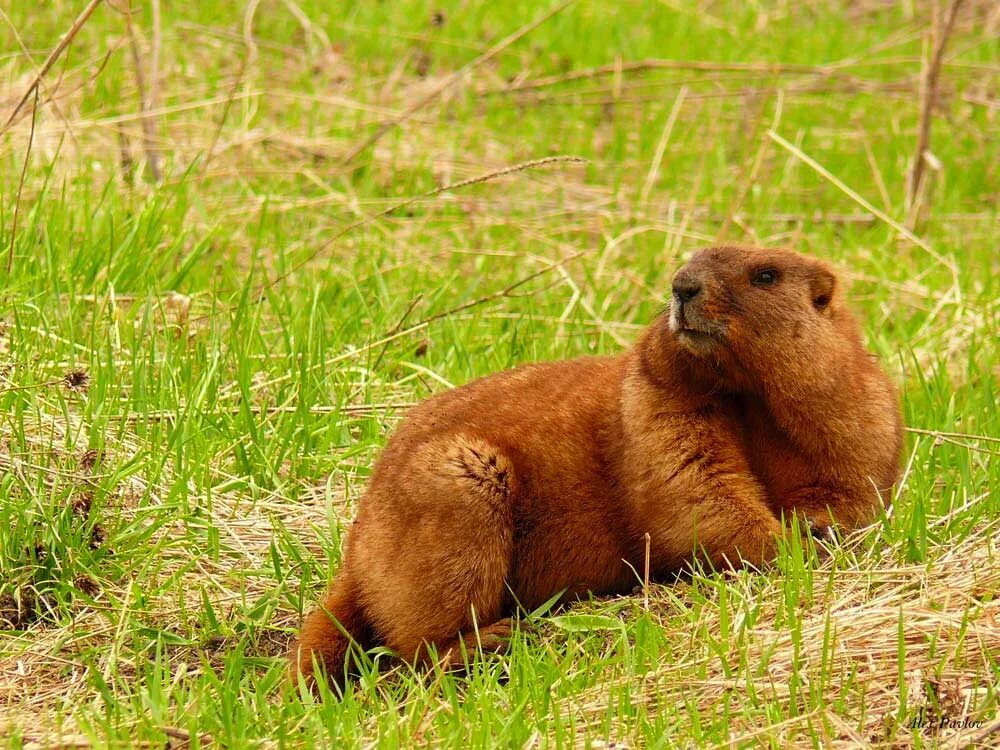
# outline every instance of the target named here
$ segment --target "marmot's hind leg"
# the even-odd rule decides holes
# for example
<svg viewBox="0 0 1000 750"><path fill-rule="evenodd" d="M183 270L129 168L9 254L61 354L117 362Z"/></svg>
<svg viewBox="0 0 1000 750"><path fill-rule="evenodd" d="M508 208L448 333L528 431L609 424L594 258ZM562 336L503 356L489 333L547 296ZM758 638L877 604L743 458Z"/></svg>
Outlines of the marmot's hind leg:
<svg viewBox="0 0 1000 750"><path fill-rule="evenodd" d="M352 639L362 651L374 646L374 635L357 600L356 588L348 570L342 570L319 605L305 618L299 635L290 652L290 675L295 682L300 675L315 690L317 686L314 670L314 661L323 669L331 684L343 689L347 672L351 671L352 665L348 663Z"/></svg>
<svg viewBox="0 0 1000 750"><path fill-rule="evenodd" d="M380 513L379 526L387 532L381 539L358 538L359 565L385 573L368 577L363 594L366 610L385 644L406 659L428 662L429 646L450 663L461 663L463 642L470 653L478 646L476 628L484 650L500 649L499 635L509 635L509 627L499 623L508 600L507 579L512 554L513 526L510 497L517 490L513 464L498 448L475 436L453 435L420 447L409 460L405 471L386 476L371 487L369 500L387 512Z"/></svg>

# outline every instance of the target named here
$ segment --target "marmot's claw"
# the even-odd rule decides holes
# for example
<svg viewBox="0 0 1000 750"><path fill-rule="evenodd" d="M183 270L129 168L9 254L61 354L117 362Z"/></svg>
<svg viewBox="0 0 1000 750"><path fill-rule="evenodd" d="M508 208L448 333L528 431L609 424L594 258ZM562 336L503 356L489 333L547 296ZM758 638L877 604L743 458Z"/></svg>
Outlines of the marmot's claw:
<svg viewBox="0 0 1000 750"><path fill-rule="evenodd" d="M810 536L821 541L834 542L837 540L837 536L834 524L820 524L810 518L806 518L806 523Z"/></svg>
<svg viewBox="0 0 1000 750"><path fill-rule="evenodd" d="M539 626L536 622L526 619L519 619L517 625L517 627L520 632L528 634L536 634L540 632Z"/></svg>

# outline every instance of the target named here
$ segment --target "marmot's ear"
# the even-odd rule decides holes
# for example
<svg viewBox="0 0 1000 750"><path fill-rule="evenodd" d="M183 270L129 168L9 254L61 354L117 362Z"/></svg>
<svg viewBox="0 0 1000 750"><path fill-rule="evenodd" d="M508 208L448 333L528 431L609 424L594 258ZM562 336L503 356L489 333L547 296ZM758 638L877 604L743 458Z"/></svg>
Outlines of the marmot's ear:
<svg viewBox="0 0 1000 750"><path fill-rule="evenodd" d="M836 285L836 275L830 270L823 267L818 267L813 273L810 283L811 298L815 308L821 311L827 308L832 299Z"/></svg>

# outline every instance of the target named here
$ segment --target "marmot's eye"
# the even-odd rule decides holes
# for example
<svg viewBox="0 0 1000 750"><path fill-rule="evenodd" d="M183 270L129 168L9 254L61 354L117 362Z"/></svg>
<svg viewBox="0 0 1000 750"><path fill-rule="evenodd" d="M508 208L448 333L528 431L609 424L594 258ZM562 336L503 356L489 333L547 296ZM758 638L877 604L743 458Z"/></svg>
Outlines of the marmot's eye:
<svg viewBox="0 0 1000 750"><path fill-rule="evenodd" d="M757 286L766 286L774 284L778 278L778 272L774 269L762 269L754 273L751 280L752 283Z"/></svg>

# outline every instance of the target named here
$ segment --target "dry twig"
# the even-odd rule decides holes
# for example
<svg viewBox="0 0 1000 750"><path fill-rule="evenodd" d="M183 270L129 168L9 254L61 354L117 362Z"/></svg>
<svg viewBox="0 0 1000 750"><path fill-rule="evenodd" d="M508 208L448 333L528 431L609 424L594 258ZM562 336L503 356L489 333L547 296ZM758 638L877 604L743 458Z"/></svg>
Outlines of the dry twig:
<svg viewBox="0 0 1000 750"><path fill-rule="evenodd" d="M152 56L154 61L151 72L154 79L147 88L145 80L137 35L131 19L131 8L126 15L126 27L130 42L130 49L134 65L137 89L139 94L144 147L151 176L154 182L160 182L160 172L156 147L156 122L151 113L155 110L153 100L156 74L155 61L158 54L155 50L159 45L154 41L153 46L154 52ZM154 27L154 38L157 32Z"/></svg>
<svg viewBox="0 0 1000 750"><path fill-rule="evenodd" d="M37 115L39 89L37 84L34 88L34 101L32 107L32 116L28 142L20 176L15 202L6 269L8 278L12 272L18 219L22 193L34 138Z"/></svg>
<svg viewBox="0 0 1000 750"><path fill-rule="evenodd" d="M32 81L0 130L0 135L9 128L27 101L37 89L43 77L51 68L62 53L69 45L102 0L91 0L77 17L70 29L60 40L50 53Z"/></svg>
<svg viewBox="0 0 1000 750"><path fill-rule="evenodd" d="M933 112L939 93L940 72L945 49L953 30L958 11L964 0L952 0L942 27L936 12L932 26L931 37L933 41L931 57L924 69L922 79L923 83L920 121L916 151L908 182L907 207L911 211L908 223L911 228L915 225L920 207L920 197L924 188L925 166L928 160Z"/></svg>
<svg viewBox="0 0 1000 750"><path fill-rule="evenodd" d="M620 77L622 74L655 70L671 70L709 72L766 74L831 75L835 66L823 66L761 62L744 62L722 63L718 62L657 59L648 59L627 62L621 61L611 64L513 83L497 90L482 93L506 93L521 92L546 88L574 81L600 78L612 75Z"/></svg>

